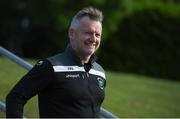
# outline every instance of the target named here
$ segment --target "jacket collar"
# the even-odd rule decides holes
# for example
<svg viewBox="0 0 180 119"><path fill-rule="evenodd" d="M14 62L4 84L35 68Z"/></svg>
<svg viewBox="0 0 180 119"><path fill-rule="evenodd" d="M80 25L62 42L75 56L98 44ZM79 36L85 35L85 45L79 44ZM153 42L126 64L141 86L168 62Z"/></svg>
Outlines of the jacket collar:
<svg viewBox="0 0 180 119"><path fill-rule="evenodd" d="M69 57L76 63L79 65L83 66L84 64L82 60L77 56L75 51L70 45L69 43L65 51L68 56ZM93 63L97 60L97 56L94 54L92 54L88 63L86 63L92 66Z"/></svg>

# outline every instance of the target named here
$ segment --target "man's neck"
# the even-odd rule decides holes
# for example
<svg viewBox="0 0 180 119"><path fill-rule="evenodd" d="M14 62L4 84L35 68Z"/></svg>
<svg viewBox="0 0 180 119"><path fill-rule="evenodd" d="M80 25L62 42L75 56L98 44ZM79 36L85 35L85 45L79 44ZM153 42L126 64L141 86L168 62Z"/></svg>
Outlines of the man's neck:
<svg viewBox="0 0 180 119"><path fill-rule="evenodd" d="M88 63L90 59L90 56L86 57L80 57L80 58L83 62L84 63Z"/></svg>
<svg viewBox="0 0 180 119"><path fill-rule="evenodd" d="M80 58L83 63L88 63L90 59L91 55L89 56L82 56L79 54L78 53L72 45L69 46L75 51L76 55Z"/></svg>

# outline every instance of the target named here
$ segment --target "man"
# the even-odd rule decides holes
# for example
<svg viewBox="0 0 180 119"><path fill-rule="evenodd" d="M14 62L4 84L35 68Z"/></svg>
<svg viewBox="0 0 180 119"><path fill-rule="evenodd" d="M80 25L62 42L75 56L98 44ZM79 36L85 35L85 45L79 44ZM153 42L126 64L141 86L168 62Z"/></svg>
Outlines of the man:
<svg viewBox="0 0 180 119"><path fill-rule="evenodd" d="M102 12L95 8L91 7L87 7L78 12L73 18L68 32L69 38L70 40L66 50L64 52L44 60L40 60L15 86L6 97L6 117L23 117L23 108L26 102L32 97L37 94L38 94L39 107L40 117L99 117L101 105L104 99L105 78L105 74L103 69L100 65L96 63L96 57L94 53L99 47L100 45L102 29L102 23L103 17Z"/></svg>

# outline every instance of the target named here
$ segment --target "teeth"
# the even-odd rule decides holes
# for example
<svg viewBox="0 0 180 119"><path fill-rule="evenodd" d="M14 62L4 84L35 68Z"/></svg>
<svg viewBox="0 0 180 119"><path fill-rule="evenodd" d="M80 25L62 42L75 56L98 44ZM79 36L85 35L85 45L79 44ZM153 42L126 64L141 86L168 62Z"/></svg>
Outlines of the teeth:
<svg viewBox="0 0 180 119"><path fill-rule="evenodd" d="M87 45L94 46L96 45L96 43L86 42L85 44Z"/></svg>
<svg viewBox="0 0 180 119"><path fill-rule="evenodd" d="M86 43L84 44L91 47L96 46L97 42L94 40L87 40L83 43Z"/></svg>
<svg viewBox="0 0 180 119"><path fill-rule="evenodd" d="M93 43L89 43L88 45L92 46L97 45L95 43L91 44Z"/></svg>

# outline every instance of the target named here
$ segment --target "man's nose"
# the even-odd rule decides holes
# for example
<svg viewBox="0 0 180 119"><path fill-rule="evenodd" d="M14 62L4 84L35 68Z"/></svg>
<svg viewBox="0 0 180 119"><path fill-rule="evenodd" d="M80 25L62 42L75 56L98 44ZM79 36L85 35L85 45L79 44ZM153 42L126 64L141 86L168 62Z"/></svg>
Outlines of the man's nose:
<svg viewBox="0 0 180 119"><path fill-rule="evenodd" d="M95 42L96 40L96 35L94 34L92 34L90 40L91 42Z"/></svg>

